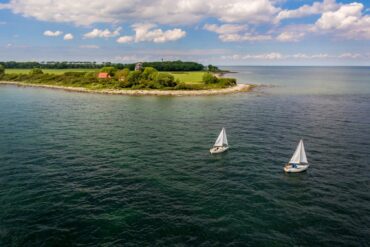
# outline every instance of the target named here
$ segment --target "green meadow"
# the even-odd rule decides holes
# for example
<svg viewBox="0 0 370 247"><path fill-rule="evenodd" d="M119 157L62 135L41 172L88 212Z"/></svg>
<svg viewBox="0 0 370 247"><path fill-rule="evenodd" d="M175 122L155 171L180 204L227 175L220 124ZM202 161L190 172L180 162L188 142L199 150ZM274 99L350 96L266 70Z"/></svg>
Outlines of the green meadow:
<svg viewBox="0 0 370 247"><path fill-rule="evenodd" d="M195 84L202 83L203 76L205 72L199 71L195 71L197 72L168 72L170 73L177 79L181 82L192 84Z"/></svg>

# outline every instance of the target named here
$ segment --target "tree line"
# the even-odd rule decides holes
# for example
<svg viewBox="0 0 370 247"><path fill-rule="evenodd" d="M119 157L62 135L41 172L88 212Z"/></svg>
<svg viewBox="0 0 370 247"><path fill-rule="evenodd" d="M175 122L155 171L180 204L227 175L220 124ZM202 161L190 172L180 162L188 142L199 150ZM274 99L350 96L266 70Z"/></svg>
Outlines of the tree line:
<svg viewBox="0 0 370 247"><path fill-rule="evenodd" d="M119 70L125 69L134 70L136 63L127 64L106 62L105 63L87 62L82 61L80 62L56 62L52 61L46 62L24 62L8 61L6 62L0 62L0 65L7 69L31 69L35 68L46 69L100 69L104 67L114 67ZM151 67L159 71L197 71L208 70L214 72L220 70L215 66L211 65L205 66L201 64L194 62L190 62L178 60L179 61L171 61L149 62L144 62L142 67Z"/></svg>

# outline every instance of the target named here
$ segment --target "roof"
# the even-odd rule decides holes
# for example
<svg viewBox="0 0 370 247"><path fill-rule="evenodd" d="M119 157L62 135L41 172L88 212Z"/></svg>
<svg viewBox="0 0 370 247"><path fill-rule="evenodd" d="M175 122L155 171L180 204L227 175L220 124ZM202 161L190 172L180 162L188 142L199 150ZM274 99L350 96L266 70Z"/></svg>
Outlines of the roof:
<svg viewBox="0 0 370 247"><path fill-rule="evenodd" d="M106 72L101 72L98 74L98 78L105 78L103 79L107 78L110 78L110 75Z"/></svg>

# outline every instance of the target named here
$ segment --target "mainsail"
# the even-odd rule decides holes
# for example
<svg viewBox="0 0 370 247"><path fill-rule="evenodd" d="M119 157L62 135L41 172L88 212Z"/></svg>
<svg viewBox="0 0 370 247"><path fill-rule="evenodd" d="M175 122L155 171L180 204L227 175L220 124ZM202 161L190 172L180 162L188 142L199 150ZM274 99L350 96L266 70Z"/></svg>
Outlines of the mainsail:
<svg viewBox="0 0 370 247"><path fill-rule="evenodd" d="M289 163L292 164L299 164L303 163L307 164L308 163L304 147L303 140L300 140L300 141L295 152L292 157Z"/></svg>
<svg viewBox="0 0 370 247"><path fill-rule="evenodd" d="M225 128L222 128L222 129L214 145L214 147L217 147L228 146L228 142L226 133Z"/></svg>

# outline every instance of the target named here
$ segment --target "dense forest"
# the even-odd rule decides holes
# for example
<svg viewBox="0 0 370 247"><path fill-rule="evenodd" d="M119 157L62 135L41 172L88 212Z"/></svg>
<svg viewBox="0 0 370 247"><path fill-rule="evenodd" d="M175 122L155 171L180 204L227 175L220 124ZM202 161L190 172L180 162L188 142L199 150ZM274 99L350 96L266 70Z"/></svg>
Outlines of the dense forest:
<svg viewBox="0 0 370 247"><path fill-rule="evenodd" d="M2 65L7 69L30 69L34 68L47 69L100 69L104 67L110 66L119 69L126 69L134 70L136 64L109 63L111 62L102 63L90 62L55 62L51 61L47 62L21 62L9 61L7 62L0 62L0 65ZM161 62L144 62L142 67L150 67L154 68L159 71L195 71L210 70L215 71L219 69L214 66L210 65L206 67L201 64L195 62L173 61L163 61Z"/></svg>

